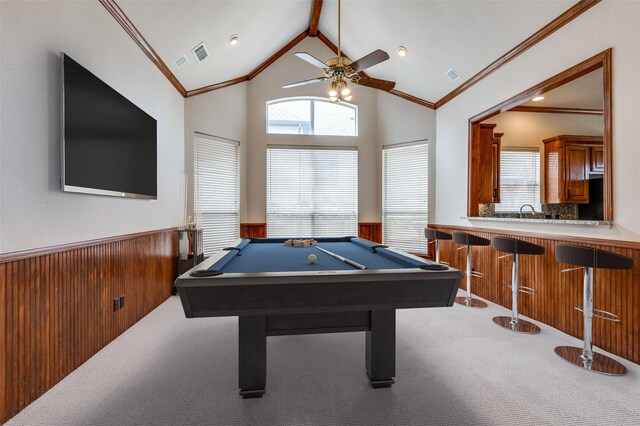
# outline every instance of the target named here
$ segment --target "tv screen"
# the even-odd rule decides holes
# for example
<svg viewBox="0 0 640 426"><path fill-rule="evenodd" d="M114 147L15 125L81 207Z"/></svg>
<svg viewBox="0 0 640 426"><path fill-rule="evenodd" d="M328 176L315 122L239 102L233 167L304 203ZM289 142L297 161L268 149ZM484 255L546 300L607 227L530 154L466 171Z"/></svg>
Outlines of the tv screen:
<svg viewBox="0 0 640 426"><path fill-rule="evenodd" d="M62 190L70 192L78 192L124 197L157 199L157 121L68 56L62 52L63 72L63 115L62 158Z"/></svg>

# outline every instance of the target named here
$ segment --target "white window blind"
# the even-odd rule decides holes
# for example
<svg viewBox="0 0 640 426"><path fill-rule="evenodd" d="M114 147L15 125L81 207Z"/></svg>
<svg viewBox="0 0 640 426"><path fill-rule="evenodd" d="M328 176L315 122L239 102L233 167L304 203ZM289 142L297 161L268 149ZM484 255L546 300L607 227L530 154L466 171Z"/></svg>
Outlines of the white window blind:
<svg viewBox="0 0 640 426"><path fill-rule="evenodd" d="M197 134L194 141L194 210L196 223L203 228L203 246L204 254L208 255L227 246L239 237L239 142Z"/></svg>
<svg viewBox="0 0 640 426"><path fill-rule="evenodd" d="M356 149L330 149L295 147L268 147L267 152L267 232L270 237L312 237L357 235L358 158Z"/></svg>
<svg viewBox="0 0 640 426"><path fill-rule="evenodd" d="M383 147L383 238L384 244L403 250L416 253L426 253L426 241L424 233L428 218L428 143Z"/></svg>
<svg viewBox="0 0 640 426"><path fill-rule="evenodd" d="M527 204L532 204L537 212L541 212L540 195L540 154L538 149L516 148L510 148L506 147L501 149L500 156L500 203L495 205L495 212L518 212L522 205Z"/></svg>

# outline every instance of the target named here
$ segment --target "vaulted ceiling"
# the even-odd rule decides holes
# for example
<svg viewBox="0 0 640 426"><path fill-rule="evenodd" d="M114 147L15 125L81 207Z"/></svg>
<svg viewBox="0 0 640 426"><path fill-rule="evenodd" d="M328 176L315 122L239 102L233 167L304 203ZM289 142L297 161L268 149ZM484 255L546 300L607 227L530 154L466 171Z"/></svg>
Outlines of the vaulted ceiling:
<svg viewBox="0 0 640 426"><path fill-rule="evenodd" d="M431 103L441 100L465 82L472 83L490 64L499 65L514 47L524 44L559 17L568 16L573 19L599 1L596 0L540 0L464 1L342 0L342 50L353 60L380 48L392 56L389 60L367 70L368 76L396 81L396 90ZM286 0L146 1L117 0L117 4L138 32L166 65L165 75L172 74L186 92L199 93L196 89L228 81L246 81L256 75L250 73L290 42L307 36L309 27L319 15L319 36L324 42L338 44L337 0ZM210 56L202 62L197 61L190 50L203 41L208 48ZM398 46L405 46L410 53L404 59L396 54ZM174 61L182 55L188 56L188 63L178 68ZM452 67L460 76L452 82L445 74ZM233 33L240 37L237 46L229 46L228 39ZM310 66L308 78L318 77L318 70ZM114 0L99 0L109 8L105 3L115 4ZM298 51L294 47L287 54ZM579 14L574 12L580 6Z"/></svg>

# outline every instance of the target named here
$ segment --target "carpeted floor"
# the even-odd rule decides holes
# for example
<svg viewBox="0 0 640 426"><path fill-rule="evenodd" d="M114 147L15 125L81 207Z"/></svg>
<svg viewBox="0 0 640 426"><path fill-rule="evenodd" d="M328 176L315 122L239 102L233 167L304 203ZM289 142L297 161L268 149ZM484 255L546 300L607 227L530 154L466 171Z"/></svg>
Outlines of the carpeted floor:
<svg viewBox="0 0 640 426"><path fill-rule="evenodd" d="M579 341L544 325L540 335L517 335L494 325L490 319L495 315L508 315L507 310L490 304L489 309L477 310L456 306L452 308L399 310L397 316L397 382L391 389L371 389L364 371L364 333L274 337L268 339L268 367L267 392L264 398L244 400L237 395L237 318L185 319L178 298L172 297L10 421L7 425L186 425L563 425L640 425L640 366L621 360L629 370L624 377L612 377L585 372L556 357L552 348L561 344L580 345Z"/></svg>

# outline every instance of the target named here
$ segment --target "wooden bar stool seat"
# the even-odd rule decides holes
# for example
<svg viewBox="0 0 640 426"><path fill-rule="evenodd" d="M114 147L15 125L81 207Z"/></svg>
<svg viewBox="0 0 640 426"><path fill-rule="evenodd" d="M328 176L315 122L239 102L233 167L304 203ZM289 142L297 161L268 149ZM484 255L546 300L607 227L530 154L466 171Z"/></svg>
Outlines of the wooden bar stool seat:
<svg viewBox="0 0 640 426"><path fill-rule="evenodd" d="M471 276L482 278L483 274L477 271L473 271L471 266L472 260L471 246L486 246L490 245L490 240L479 236L462 232L452 232L452 238L453 242L464 245L457 250L465 249L467 250L466 257L466 291L467 295L463 297L456 297L455 302L469 307L480 308L486 308L487 304L483 301L472 297L471 288Z"/></svg>
<svg viewBox="0 0 640 426"><path fill-rule="evenodd" d="M509 256L513 256L512 269L512 280L510 285L512 293L512 313L511 317L505 316L497 316L493 318L493 322L503 327L517 332L533 334L540 332L540 328L536 325L528 321L519 318L518 313L518 293L521 292L533 295L537 292L532 288L519 285L519 255L543 255L545 250L543 246L516 239L504 237L495 237L492 239L493 249L499 252L508 254L500 257L501 259Z"/></svg>
<svg viewBox="0 0 640 426"><path fill-rule="evenodd" d="M626 372L625 366L615 360L602 354L593 352L592 347L592 336L593 332L592 325L593 317L615 322L620 322L620 318L613 313L593 308L593 287L594 283L593 272L594 268L615 269L631 269L634 265L634 260L628 257L589 247L558 244L555 250L556 259L560 262L579 266L575 268L569 268L560 272L566 272L578 269L584 269L583 292L583 306L574 307L583 313L584 323L583 347L559 346L554 349L555 353L567 361L589 371L612 375L620 375Z"/></svg>
<svg viewBox="0 0 640 426"><path fill-rule="evenodd" d="M424 229L425 237L429 240L428 244L435 244L435 262L447 265L450 263L440 261L439 246L439 240L452 240L452 235L446 232L433 229L428 227Z"/></svg>

